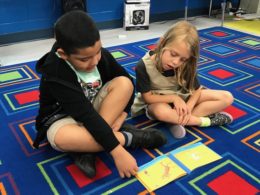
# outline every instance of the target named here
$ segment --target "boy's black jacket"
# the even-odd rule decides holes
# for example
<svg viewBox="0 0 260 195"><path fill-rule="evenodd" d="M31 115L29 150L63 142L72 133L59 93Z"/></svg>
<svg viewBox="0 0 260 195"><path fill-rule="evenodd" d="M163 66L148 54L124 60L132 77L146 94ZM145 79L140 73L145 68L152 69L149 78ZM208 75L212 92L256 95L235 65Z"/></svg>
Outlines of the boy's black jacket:
<svg viewBox="0 0 260 195"><path fill-rule="evenodd" d="M47 128L44 124L48 118L50 116L54 113L58 114L69 115L77 121L82 123L96 140L105 150L109 152L115 148L119 143L112 130L102 117L96 112L91 103L85 96L78 81L75 73L64 60L58 57L55 53L58 48L57 44L55 43L51 51L43 56L36 64L36 69L39 74L42 74L39 90L40 90L40 106L38 115L36 118L36 128L38 131L38 139L37 137L34 144L35 148L45 137ZM101 76L102 85L116 77L121 76L125 76L129 78L134 86L133 80L122 66L119 65L113 57L106 49L102 48L101 51L101 59L98 64L97 67ZM134 92L124 111L128 113L134 100Z"/></svg>

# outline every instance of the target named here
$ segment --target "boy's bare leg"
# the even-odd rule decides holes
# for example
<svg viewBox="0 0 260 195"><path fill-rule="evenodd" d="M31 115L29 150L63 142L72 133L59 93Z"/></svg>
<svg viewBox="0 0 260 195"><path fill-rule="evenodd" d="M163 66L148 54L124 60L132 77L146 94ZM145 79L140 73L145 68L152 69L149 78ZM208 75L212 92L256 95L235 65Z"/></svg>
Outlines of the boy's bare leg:
<svg viewBox="0 0 260 195"><path fill-rule="evenodd" d="M121 76L116 78L111 81L107 87L107 91L108 93L101 104L99 111L100 114L108 124L112 127L113 123L120 117L122 124L125 118L122 117L123 110L127 104L131 96L133 90L133 86L131 81L126 77ZM60 128L56 134L55 138L55 142L58 147L64 151L92 152L98 152L104 149L99 145L88 131L84 127L77 125L66 125ZM119 132L115 132L115 135L119 141L121 145L124 145L125 140L123 135Z"/></svg>
<svg viewBox="0 0 260 195"><path fill-rule="evenodd" d="M102 146L96 142L92 135L82 126L76 125L72 124L74 125L66 125L60 128L55 137L55 143L57 147L64 151L70 152L74 151L81 152L98 152L103 150ZM114 132L115 135L119 141L121 145L124 145L125 140L121 132Z"/></svg>
<svg viewBox="0 0 260 195"><path fill-rule="evenodd" d="M107 95L101 104L101 106L98 112L111 127L113 127L114 122L121 123L122 126L122 124L127 116L127 113L124 113L123 110L131 97L134 88L132 82L126 77L121 76L114 79L109 83L109 86L107 86L107 90L108 94ZM121 126L116 129L117 131Z"/></svg>
<svg viewBox="0 0 260 195"><path fill-rule="evenodd" d="M57 133L55 137L55 142L58 148L68 152L72 151L83 152L96 152L104 150L94 139L87 130L83 127L76 125L66 125L61 128ZM138 170L137 162L131 154L126 151L122 145L124 145L125 139L121 132L113 132L121 144L116 147L110 153L114 160L116 166L119 173L120 177L130 177L135 174ZM93 157L88 158L82 157L85 159L80 160L78 166L80 167L82 166L81 170L82 170L90 177L94 177L96 173L94 164ZM74 161L77 163L77 160Z"/></svg>

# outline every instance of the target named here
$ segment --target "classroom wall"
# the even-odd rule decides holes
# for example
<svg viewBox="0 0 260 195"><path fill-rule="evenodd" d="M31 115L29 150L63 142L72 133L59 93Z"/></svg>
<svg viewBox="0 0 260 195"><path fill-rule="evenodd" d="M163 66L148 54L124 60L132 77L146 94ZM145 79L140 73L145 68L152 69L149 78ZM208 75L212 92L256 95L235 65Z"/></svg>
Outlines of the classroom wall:
<svg viewBox="0 0 260 195"><path fill-rule="evenodd" d="M0 3L0 45L20 41L32 39L37 39L51 37L53 34L52 28L54 23L62 13L61 4L61 0L2 0ZM97 24L100 29L122 27L123 25L123 21L124 11L123 13L124 4L124 0L86 0L87 11L97 23ZM184 12L185 0L150 0L150 22L179 18L180 17L184 17ZM189 10L188 12L189 16L200 15L204 15L208 13L209 4L210 0L189 0ZM213 7L220 7L221 0L213 0Z"/></svg>

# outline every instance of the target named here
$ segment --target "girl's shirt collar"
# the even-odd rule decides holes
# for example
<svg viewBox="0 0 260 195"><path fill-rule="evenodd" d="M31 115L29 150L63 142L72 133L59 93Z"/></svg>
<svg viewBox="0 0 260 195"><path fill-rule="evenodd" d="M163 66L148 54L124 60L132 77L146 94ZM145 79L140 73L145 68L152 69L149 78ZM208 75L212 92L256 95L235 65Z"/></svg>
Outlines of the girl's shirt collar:
<svg viewBox="0 0 260 195"><path fill-rule="evenodd" d="M175 72L172 70L165 70L167 71L163 71L162 74L162 75L166 77L170 77L175 75ZM149 54L150 57L154 55L155 53L155 52L151 50L150 49Z"/></svg>

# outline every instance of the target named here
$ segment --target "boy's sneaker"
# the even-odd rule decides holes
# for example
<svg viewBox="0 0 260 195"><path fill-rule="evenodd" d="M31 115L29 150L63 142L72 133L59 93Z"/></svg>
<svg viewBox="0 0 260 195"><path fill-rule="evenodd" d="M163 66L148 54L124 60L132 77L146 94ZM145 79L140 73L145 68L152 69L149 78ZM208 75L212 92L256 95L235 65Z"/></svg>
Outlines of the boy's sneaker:
<svg viewBox="0 0 260 195"><path fill-rule="evenodd" d="M138 148L140 147L149 149L152 148L157 148L163 145L167 142L167 140L165 136L160 130L153 128L149 128L142 130L137 128L133 125L127 124L123 124L123 125L121 128L122 131L128 132L132 134L133 136L132 141L130 145L131 148Z"/></svg>
<svg viewBox="0 0 260 195"><path fill-rule="evenodd" d="M214 113L216 114L212 117L209 117L211 122L211 125L209 126L219 126L232 123L233 122L233 118L229 113L225 112L221 112L217 113Z"/></svg>
<svg viewBox="0 0 260 195"><path fill-rule="evenodd" d="M87 177L92 178L96 175L96 167L95 165L96 161L96 157L94 153L80 153L75 152L71 153L68 153L70 157L74 160L74 164L83 172L84 172Z"/></svg>
<svg viewBox="0 0 260 195"><path fill-rule="evenodd" d="M185 137L186 133L186 129L181 125L171 125L169 129L170 129L170 131L173 136L174 137L178 139Z"/></svg>

